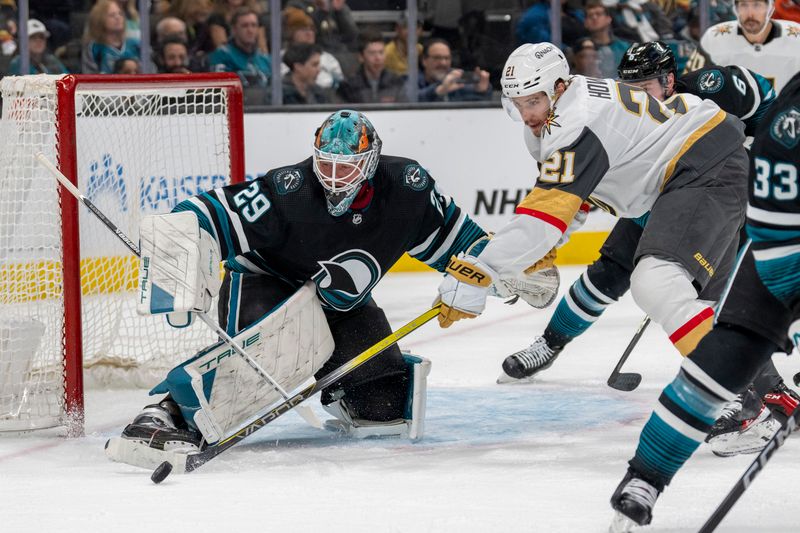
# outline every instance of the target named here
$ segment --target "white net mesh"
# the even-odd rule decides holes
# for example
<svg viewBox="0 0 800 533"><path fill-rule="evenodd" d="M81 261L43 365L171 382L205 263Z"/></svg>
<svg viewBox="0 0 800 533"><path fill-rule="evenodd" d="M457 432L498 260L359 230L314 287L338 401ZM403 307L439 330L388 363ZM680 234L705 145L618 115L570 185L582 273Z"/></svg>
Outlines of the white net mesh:
<svg viewBox="0 0 800 533"><path fill-rule="evenodd" d="M3 116L0 134L0 347L0 430L41 427L63 422L64 409L62 257L60 208L55 179L32 158L39 150L56 162L58 135L56 128L56 76L5 77L0 84L3 100ZM75 97L76 154L79 190L136 243L141 215L169 211L183 199L229 182L231 161L227 90L217 87L185 89L141 88L129 84L97 91L79 84ZM202 322L180 330L169 327L162 317L139 317L134 310L138 261L118 239L84 207L79 207L81 292L84 373L87 386L152 386L164 377L165 372L216 338Z"/></svg>

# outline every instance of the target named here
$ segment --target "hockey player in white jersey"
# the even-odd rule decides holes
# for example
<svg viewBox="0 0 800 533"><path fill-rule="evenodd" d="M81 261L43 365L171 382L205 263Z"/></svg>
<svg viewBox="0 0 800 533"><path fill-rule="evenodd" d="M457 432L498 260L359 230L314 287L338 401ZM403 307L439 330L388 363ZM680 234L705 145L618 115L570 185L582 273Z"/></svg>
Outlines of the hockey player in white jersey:
<svg viewBox="0 0 800 533"><path fill-rule="evenodd" d="M737 20L717 24L709 28L701 38L701 46L714 64L743 66L759 73L772 82L776 92L779 92L792 76L800 70L800 24L790 21L770 19L774 11L774 0L737 0L734 4Z"/></svg>
<svg viewBox="0 0 800 533"><path fill-rule="evenodd" d="M466 254L452 259L439 291L443 305L439 322L444 326L462 318L473 318L483 311L489 281L519 270L545 256L563 236L585 199L619 217L636 218L650 213L634 257L631 290L636 303L662 327L681 354L689 353L712 325L713 309L697 295L708 283L737 241L737 231L744 218L747 158L743 145L743 124L720 109L715 103L681 93L662 103L639 88L609 80L570 76L564 55L551 43L521 45L508 59L503 74L504 103L508 111L525 121L524 138L530 154L540 163L540 178L531 193L520 203L511 222L501 229L478 257ZM680 107L682 114L672 112Z"/></svg>

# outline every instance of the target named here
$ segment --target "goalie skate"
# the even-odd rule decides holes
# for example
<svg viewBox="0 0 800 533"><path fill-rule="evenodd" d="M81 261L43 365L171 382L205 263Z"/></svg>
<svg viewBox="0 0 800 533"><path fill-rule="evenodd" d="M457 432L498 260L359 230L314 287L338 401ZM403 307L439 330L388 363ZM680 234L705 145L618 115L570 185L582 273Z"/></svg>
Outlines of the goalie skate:
<svg viewBox="0 0 800 533"><path fill-rule="evenodd" d="M518 383L526 383L531 382L536 374L550 367L561 352L564 347L552 347L548 345L544 337L538 336L530 346L507 357L502 365L503 371L497 380L497 384Z"/></svg>
<svg viewBox="0 0 800 533"><path fill-rule="evenodd" d="M110 439L105 446L106 454L111 460L145 468L154 468L167 459L175 465L184 461L187 453L200 450L203 444L202 438L198 431L188 428L180 414L177 405L170 400L165 400L158 404L149 405L123 430L122 436Z"/></svg>

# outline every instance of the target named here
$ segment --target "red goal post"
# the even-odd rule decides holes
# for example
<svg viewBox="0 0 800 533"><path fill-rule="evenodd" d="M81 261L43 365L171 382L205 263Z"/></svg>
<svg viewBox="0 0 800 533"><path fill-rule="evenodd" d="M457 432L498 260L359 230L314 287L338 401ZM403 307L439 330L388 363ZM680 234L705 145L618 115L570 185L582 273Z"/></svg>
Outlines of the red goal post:
<svg viewBox="0 0 800 533"><path fill-rule="evenodd" d="M136 259L96 220L33 159L42 152L131 239L138 241L138 219L144 214L169 211L181 200L217 186L244 180L242 87L237 76L228 72L184 75L85 75L5 77L0 83L3 100L0 145L0 431L18 431L65 425L71 435L83 432L84 379L107 386L152 386L170 368L216 339L201 323L179 331L168 327L162 317L140 317L135 314Z"/></svg>

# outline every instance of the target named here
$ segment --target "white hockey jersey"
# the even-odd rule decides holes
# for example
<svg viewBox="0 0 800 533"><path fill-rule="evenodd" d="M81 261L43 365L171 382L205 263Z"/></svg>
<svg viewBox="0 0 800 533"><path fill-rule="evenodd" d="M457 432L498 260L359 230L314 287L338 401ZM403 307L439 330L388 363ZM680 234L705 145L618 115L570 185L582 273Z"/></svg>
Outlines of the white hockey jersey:
<svg viewBox="0 0 800 533"><path fill-rule="evenodd" d="M700 42L702 48L708 55L713 63L723 66L734 65L743 66L767 78L772 83L777 95L783 87L800 69L800 24L791 21L779 20L772 20L773 28L765 44L752 44L746 39L736 21L720 23L710 27L703 35Z"/></svg>
<svg viewBox="0 0 800 533"><path fill-rule="evenodd" d="M639 88L611 80L574 76L554 107L540 137L535 137L528 127L524 129L525 142L531 154L540 164L540 176L535 187L517 208L515 217L496 234L480 256L482 261L503 275L515 275L545 255L557 243L585 199L616 216L634 218L643 215L651 209L666 182L672 177L679 159L700 139L725 121L727 116L715 103L687 94L678 94L662 103ZM725 138L727 142L711 143L703 147L703 164L721 160L736 149L744 139L740 127Z"/></svg>

